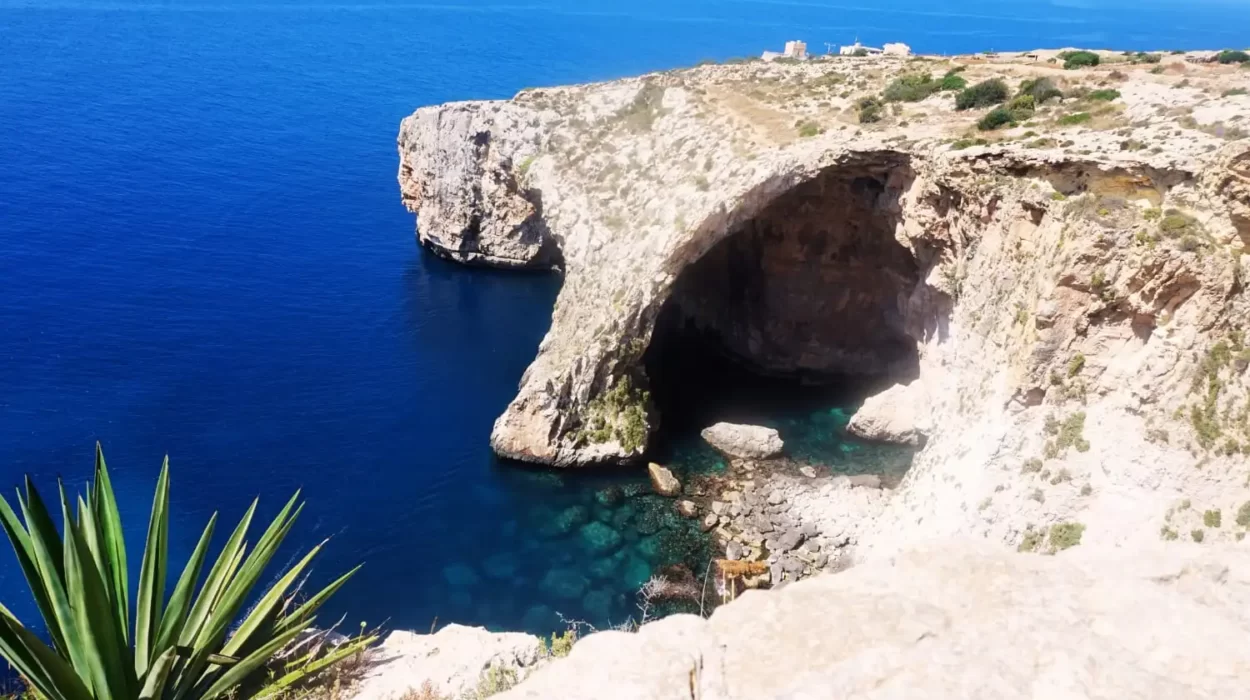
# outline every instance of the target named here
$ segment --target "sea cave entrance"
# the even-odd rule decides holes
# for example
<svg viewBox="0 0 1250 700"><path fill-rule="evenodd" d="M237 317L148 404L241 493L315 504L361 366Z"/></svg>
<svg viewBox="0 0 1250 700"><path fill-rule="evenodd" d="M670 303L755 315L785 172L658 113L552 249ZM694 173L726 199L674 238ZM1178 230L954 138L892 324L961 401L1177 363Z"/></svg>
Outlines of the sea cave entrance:
<svg viewBox="0 0 1250 700"><path fill-rule="evenodd" d="M899 199L914 177L902 154L871 154L855 164L833 166L778 196L682 270L659 314L644 364L661 422L654 449L661 456L684 438L718 420L773 423L788 417L821 416L834 409L834 424L869 395L895 382L912 380L918 373L917 343L906 331L907 303L921 276L913 254L894 239L901 212ZM811 430L838 430L838 426L814 425Z"/></svg>

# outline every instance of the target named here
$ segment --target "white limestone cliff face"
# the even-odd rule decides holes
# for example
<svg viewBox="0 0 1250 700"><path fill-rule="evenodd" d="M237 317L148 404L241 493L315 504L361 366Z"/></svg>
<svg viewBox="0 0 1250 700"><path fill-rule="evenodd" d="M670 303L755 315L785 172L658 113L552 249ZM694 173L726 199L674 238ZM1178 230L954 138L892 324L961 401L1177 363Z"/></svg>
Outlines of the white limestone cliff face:
<svg viewBox="0 0 1250 700"><path fill-rule="evenodd" d="M531 657L538 638L460 629L418 637L416 661L393 657L374 672L389 677L389 686L373 681L363 699L385 700L424 683L420 670L437 666L436 688L471 688L490 665L515 669L521 684L495 697L502 700L563 698L569 700L761 700L771 698L1029 698L1040 700L1059 698L1231 698L1244 696L1250 668L1250 549L1225 545L1145 548L1136 552L1071 549L1053 557L1010 553L981 543L955 540L929 543L901 554L794 584L779 591L749 591L705 619L682 614L645 625L636 633L602 631L578 640L569 657L536 664ZM476 637L471 649L443 639ZM384 687L401 689L391 696L379 691Z"/></svg>
<svg viewBox="0 0 1250 700"><path fill-rule="evenodd" d="M856 519L849 542L861 555L886 555L929 535L975 534L1015 546L1054 523L1081 521L1090 547L1171 539L1203 528L1205 540L1233 540L1246 530L1231 522L1247 499L1245 450L1250 450L1250 356L1243 333L1250 313L1245 281L1250 271L1250 141L1222 138L1212 119L1226 125L1250 118L1246 98L1220 97L1226 69L1167 64L1161 76L1128 65L1078 73L1009 62L969 63L966 78L1052 76L1067 89L1113 83L1123 96L1105 109L1069 99L1044 107L1030 124L990 135L997 142L957 149L953 143L981 114L953 111L949 94L906 105L879 124L855 124L853 103L902 71L946 71L946 61L912 63L885 57L788 65L707 66L594 85L525 91L510 101L424 107L403 122L399 138L401 187L426 245L456 260L516 266L561 266L565 278L546 338L491 437L500 455L558 466L580 466L640 457L658 417L643 359L667 308L718 334L735 353L767 372L882 374L923 389L928 440L903 485L875 512ZM1059 125L1058 118L1080 108L1098 113L1086 125ZM750 290L746 302L727 304L728 279ZM1223 512L1222 527L1203 525L1204 510Z"/></svg>

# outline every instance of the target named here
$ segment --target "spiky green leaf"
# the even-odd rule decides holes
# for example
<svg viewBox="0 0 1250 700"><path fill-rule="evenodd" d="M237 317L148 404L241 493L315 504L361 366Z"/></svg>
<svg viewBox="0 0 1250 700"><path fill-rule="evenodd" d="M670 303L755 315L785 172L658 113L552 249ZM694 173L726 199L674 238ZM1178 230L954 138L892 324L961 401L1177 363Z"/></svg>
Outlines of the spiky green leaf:
<svg viewBox="0 0 1250 700"><path fill-rule="evenodd" d="M135 672L138 677L144 675L158 652L154 647L159 631L163 605L168 541L168 501L169 495L168 456L162 464L153 501L139 583L135 623Z"/></svg>

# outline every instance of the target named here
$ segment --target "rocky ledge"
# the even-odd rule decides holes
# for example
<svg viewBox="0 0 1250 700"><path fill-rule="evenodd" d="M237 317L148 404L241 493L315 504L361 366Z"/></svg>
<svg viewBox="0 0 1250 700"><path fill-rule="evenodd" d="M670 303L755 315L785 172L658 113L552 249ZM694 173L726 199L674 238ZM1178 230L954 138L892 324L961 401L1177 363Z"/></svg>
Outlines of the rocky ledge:
<svg viewBox="0 0 1250 700"><path fill-rule="evenodd" d="M1250 670L1250 552L1244 548L1187 546L1101 553L1072 549L1053 557L1009 553L981 542L947 541L802 582L774 592L749 591L705 619L682 614L645 625L636 633L604 631L580 639L566 659L543 659L537 637L495 634L453 626L430 636L396 634L378 651L379 659L359 698L387 700L431 681L432 699L475 688L493 673L522 681L497 697L501 700L542 699L758 700L762 698L1161 698L1241 698Z"/></svg>
<svg viewBox="0 0 1250 700"><path fill-rule="evenodd" d="M1250 101L1246 69L1174 55L1139 57L1104 52L1101 66L1067 71L1045 53L945 58L830 58L794 64L709 65L600 84L528 90L507 101L458 103L420 109L401 124L399 177L405 204L417 215L419 240L437 253L469 263L562 269L564 281L546 338L491 437L500 455L564 467L638 459L647 447L664 410L649 393L652 370L670 343L692 328L759 373L814 379L855 375L915 389L922 402L885 396L854 423L865 435L925 445L904 483L853 537L860 550L887 553L925 536L967 533L1026 548L1052 526L1083 526L1087 546L1176 539L1237 540L1249 525L1220 517L1248 501L1245 452L1250 451L1250 352L1245 335L1250 236ZM948 83L1001 81L1011 109L959 108Z"/></svg>

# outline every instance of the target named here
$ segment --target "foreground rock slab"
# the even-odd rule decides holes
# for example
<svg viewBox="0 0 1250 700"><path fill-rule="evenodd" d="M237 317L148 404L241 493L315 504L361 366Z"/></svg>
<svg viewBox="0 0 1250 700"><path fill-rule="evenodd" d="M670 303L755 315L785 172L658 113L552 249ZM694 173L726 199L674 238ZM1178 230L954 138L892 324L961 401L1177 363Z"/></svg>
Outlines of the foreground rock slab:
<svg viewBox="0 0 1250 700"><path fill-rule="evenodd" d="M747 592L706 619L677 615L645 626L637 633L602 632L580 640L570 655L539 670L499 700L549 698L622 699L901 698L1197 698L1242 696L1250 677L1250 648L1243 643L1250 633L1250 549L1226 547L1178 547L1126 553L1070 550L1054 557L1006 552L980 543L949 541L794 584L778 592Z"/></svg>
<svg viewBox="0 0 1250 700"><path fill-rule="evenodd" d="M492 633L484 629L452 624L432 635L423 635L405 631L393 631L381 645L372 652L371 668L354 692L357 700L388 700L401 697L409 691L420 691L425 683L442 696L458 698L476 688L483 673L490 667L514 669L521 675L540 661L540 640L534 636L518 633Z"/></svg>
<svg viewBox="0 0 1250 700"><path fill-rule="evenodd" d="M717 450L731 457L746 459L767 459L780 456L785 448L783 442L775 429L759 426L734 424L721 422L704 429L701 434L704 440Z"/></svg>

